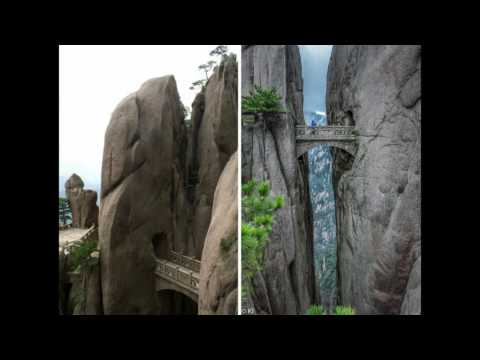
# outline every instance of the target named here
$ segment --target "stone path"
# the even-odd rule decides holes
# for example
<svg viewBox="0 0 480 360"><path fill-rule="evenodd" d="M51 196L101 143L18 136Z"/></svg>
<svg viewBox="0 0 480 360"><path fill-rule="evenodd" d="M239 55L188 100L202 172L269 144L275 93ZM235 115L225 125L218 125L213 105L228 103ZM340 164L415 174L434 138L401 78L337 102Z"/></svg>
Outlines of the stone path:
<svg viewBox="0 0 480 360"><path fill-rule="evenodd" d="M68 243L72 242L77 241L91 229L69 228L71 229L64 230L60 230L59 233L59 246L65 245Z"/></svg>

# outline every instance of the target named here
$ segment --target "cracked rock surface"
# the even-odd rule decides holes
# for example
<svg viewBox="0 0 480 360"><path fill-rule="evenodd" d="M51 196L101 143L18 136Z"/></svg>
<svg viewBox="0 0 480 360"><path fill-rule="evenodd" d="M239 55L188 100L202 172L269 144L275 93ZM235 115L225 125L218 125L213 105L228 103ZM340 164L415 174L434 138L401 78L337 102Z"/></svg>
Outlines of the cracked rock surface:
<svg viewBox="0 0 480 360"><path fill-rule="evenodd" d="M242 48L242 94L247 95L254 85L265 87L275 87L282 98L283 106L288 110L287 114L266 117L265 127L261 122L253 127L242 127L242 182L251 179L270 181L272 196L284 195L286 205L275 214L275 220L269 242L266 248L264 269L253 278L254 291L248 302L254 305L256 314L304 314L308 306L314 302L315 294L313 260L313 233L308 184L308 164L306 155L297 160L295 144L295 124L303 124L303 84L299 48L295 45L250 45Z"/></svg>
<svg viewBox="0 0 480 360"><path fill-rule="evenodd" d="M420 186L421 136L420 128L421 116L421 47L416 45L338 45L333 47L328 73L327 86L327 115L330 124L340 125L353 124L358 132L359 145L355 158L339 149L332 149L333 159L333 178L336 203L338 255L338 280L339 302L344 305L351 305L361 314L420 314L421 280L420 223L421 190Z"/></svg>
<svg viewBox="0 0 480 360"><path fill-rule="evenodd" d="M199 314L214 315L232 315L237 313L237 216L238 212L237 197L237 153L235 152L231 157L224 169L218 181L214 196L212 216L209 228L206 237L202 255L199 290Z"/></svg>
<svg viewBox="0 0 480 360"><path fill-rule="evenodd" d="M218 180L225 166L233 153L237 150L238 88L238 75L237 62L232 56L228 56L216 69L209 79L204 92L197 95L192 107L192 118L193 128L191 154L191 166L192 172L197 174L198 180L194 190L194 211L192 227L192 236L195 257L200 258L211 218L213 199Z"/></svg>

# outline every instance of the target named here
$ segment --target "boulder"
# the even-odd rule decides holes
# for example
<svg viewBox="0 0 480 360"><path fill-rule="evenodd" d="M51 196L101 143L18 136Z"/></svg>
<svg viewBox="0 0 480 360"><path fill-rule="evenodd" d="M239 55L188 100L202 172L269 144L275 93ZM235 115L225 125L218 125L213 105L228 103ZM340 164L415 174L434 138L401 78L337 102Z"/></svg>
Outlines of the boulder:
<svg viewBox="0 0 480 360"><path fill-rule="evenodd" d="M237 153L235 152L231 157L224 169L218 182L214 195L212 216L203 248L200 274L199 295L199 314L210 315L232 315L237 313L237 217L238 213L237 196Z"/></svg>
<svg viewBox="0 0 480 360"><path fill-rule="evenodd" d="M417 45L339 45L333 47L327 78L327 115L329 124L342 125L353 124L358 132L358 151L354 157L339 149L332 149L333 159L333 183L336 202L338 257L338 288L340 304L353 306L359 314L384 314L419 313L421 276L420 271L420 255L421 159L421 47Z"/></svg>
<svg viewBox="0 0 480 360"><path fill-rule="evenodd" d="M87 228L98 224L98 216L97 195L96 191L90 190L84 190L84 182L77 174L73 174L67 181L65 184L66 196L69 201L72 214L72 227L81 228Z"/></svg>
<svg viewBox="0 0 480 360"><path fill-rule="evenodd" d="M179 97L174 76L165 76L146 81L138 91L125 98L115 109L106 132L102 168L101 202L99 227L102 299L104 314L158 314L161 308L161 300L155 290L155 276L156 258L165 255L157 252L170 248L182 252L186 242L185 189L185 151L187 144L183 110Z"/></svg>

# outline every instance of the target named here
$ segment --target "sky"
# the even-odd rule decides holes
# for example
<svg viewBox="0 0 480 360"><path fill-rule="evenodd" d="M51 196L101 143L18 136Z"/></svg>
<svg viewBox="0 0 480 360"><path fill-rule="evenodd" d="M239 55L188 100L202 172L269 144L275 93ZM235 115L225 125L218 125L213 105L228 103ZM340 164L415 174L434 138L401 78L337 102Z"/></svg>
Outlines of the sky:
<svg viewBox="0 0 480 360"><path fill-rule="evenodd" d="M302 68L302 72L304 83L304 111L315 112L315 111L324 112L326 111L325 101L326 91L326 80L332 45L299 45L300 49Z"/></svg>
<svg viewBox="0 0 480 360"><path fill-rule="evenodd" d="M203 77L197 66L211 59L208 53L218 45L131 45L61 45L59 51L59 87L60 91L59 106L59 185L61 190L65 180L75 172L84 180L86 189L99 190L100 184L104 137L112 112L120 101L133 92L137 91L144 82L152 78L174 74L182 103L190 107L197 92L189 89L192 82ZM228 45L229 51L236 53L240 59L240 45Z"/></svg>

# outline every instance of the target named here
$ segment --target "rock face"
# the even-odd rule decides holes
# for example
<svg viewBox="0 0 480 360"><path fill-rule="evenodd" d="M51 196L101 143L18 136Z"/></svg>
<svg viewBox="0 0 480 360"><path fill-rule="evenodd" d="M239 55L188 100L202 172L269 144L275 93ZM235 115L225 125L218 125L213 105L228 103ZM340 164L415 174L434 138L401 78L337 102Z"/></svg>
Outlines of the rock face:
<svg viewBox="0 0 480 360"><path fill-rule="evenodd" d="M271 196L284 195L286 205L276 213L273 229L265 255L264 270L253 279L255 290L250 299L257 314L303 314L307 308L316 299L314 277L313 250L313 233L308 184L308 169L307 154L297 160L295 142L295 125L303 122L303 83L299 50L297 46L289 45L249 45L242 48L242 94L248 94L255 84L264 87L275 87L282 97L284 106L289 113L267 118L265 124L259 123L253 127L242 127L242 181L247 181L253 178L259 180L267 179L271 183Z"/></svg>
<svg viewBox="0 0 480 360"><path fill-rule="evenodd" d="M224 169L216 187L213 204L212 219L208 230L202 255L199 291L199 314L214 314L221 315L237 313L237 217L238 213L237 198L237 153L235 152L231 157Z"/></svg>
<svg viewBox="0 0 480 360"><path fill-rule="evenodd" d="M79 228L89 228L90 226L98 224L98 206L96 205L97 199L97 195L96 191L90 190L83 190L84 186L84 182L82 180L77 174L73 174L67 181L65 184L66 196L69 201L72 212L72 226Z"/></svg>
<svg viewBox="0 0 480 360"><path fill-rule="evenodd" d="M194 191L193 237L194 249L194 256L200 257L210 221L214 192L221 173L230 157L237 150L237 120L238 72L236 60L233 56L229 56L218 66L209 80L204 91L197 96L192 106L193 137L191 151L192 151L191 174L196 180Z"/></svg>
<svg viewBox="0 0 480 360"><path fill-rule="evenodd" d="M354 124L359 134L359 146L355 158L339 149L333 149L333 178L336 201L338 256L338 278L339 300L341 304L353 306L359 314L420 314L421 263L420 244L420 214L421 192L420 186L421 110L421 47L416 45L340 45L333 48L328 71L327 98L327 115L330 124Z"/></svg>
<svg viewBox="0 0 480 360"><path fill-rule="evenodd" d="M183 111L173 76L167 76L146 81L137 92L130 95L121 102L114 111L106 132L102 168L102 194L99 231L101 258L101 273L103 308L105 314L155 314L161 312L161 303L155 291L154 270L156 266L155 256L162 256L154 251L184 246L186 237L185 200L185 182L184 175L186 166L184 152L187 142Z"/></svg>
<svg viewBox="0 0 480 360"><path fill-rule="evenodd" d="M80 271L72 280L71 286L64 286L64 291L63 295L65 296L65 288L69 288L67 296L66 306L63 305L62 313L65 315L102 315L101 291L100 282L99 264L91 264L89 269ZM65 271L62 276L67 276Z"/></svg>
<svg viewBox="0 0 480 360"><path fill-rule="evenodd" d="M169 250L200 259L209 226L215 188L222 171L237 146L237 65L234 57L227 57L216 69L210 78L204 91L198 95L193 105L191 130L185 127L183 108L178 95L175 79L171 75L146 81L140 89L123 100L114 111L106 133L102 169L102 184L99 234L100 238L101 280L103 312L107 314L174 314L197 313L197 305L181 294L170 290L156 292L154 271L156 267L156 258L165 258ZM222 309L229 309L227 305L222 305Z"/></svg>

